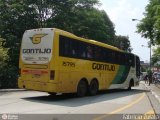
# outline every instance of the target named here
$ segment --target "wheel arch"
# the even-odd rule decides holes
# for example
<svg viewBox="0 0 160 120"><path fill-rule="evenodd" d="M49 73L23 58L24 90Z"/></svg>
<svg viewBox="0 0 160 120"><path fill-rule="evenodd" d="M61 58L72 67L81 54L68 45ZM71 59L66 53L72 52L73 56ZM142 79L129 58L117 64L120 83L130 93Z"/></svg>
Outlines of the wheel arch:
<svg viewBox="0 0 160 120"><path fill-rule="evenodd" d="M81 78L78 82L77 85L78 87L78 83L81 81L85 81L88 87L89 83L87 79L88 78L83 77L85 78Z"/></svg>

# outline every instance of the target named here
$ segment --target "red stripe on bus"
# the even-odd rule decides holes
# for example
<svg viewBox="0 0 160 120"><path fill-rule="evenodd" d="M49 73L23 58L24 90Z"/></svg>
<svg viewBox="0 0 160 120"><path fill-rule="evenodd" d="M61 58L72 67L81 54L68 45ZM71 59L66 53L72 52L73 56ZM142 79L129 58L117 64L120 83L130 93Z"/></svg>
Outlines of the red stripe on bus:
<svg viewBox="0 0 160 120"><path fill-rule="evenodd" d="M49 72L47 71L41 71L42 74L47 74Z"/></svg>
<svg viewBox="0 0 160 120"><path fill-rule="evenodd" d="M45 71L33 70L24 70L21 72L31 74L47 74L48 72L49 71Z"/></svg>
<svg viewBox="0 0 160 120"><path fill-rule="evenodd" d="M24 70L21 72L28 72L28 70Z"/></svg>

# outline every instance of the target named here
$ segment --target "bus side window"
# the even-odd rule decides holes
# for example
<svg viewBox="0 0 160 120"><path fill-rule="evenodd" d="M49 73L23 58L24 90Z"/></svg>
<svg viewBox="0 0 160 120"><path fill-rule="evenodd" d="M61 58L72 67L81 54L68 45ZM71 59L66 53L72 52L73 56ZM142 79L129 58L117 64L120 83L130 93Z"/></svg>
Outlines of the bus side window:
<svg viewBox="0 0 160 120"><path fill-rule="evenodd" d="M132 57L132 67L135 67L135 58L133 54L131 55Z"/></svg>
<svg viewBox="0 0 160 120"><path fill-rule="evenodd" d="M105 61L104 54L104 49L103 48L98 46L99 47L94 46L94 52L93 56L94 54L94 59L98 61Z"/></svg>
<svg viewBox="0 0 160 120"><path fill-rule="evenodd" d="M86 53L87 54L86 52L87 46L85 43L81 43L80 47L79 45L80 49L80 57L85 58L87 57Z"/></svg>
<svg viewBox="0 0 160 120"><path fill-rule="evenodd" d="M69 54L69 50L70 46L69 45L69 41L66 37L62 36L58 36L60 37L60 41L59 46L60 50L59 53L60 51L59 55L62 56L68 56Z"/></svg>
<svg viewBox="0 0 160 120"><path fill-rule="evenodd" d="M130 66L135 67L135 62L134 55L130 54L129 57L129 62Z"/></svg>
<svg viewBox="0 0 160 120"><path fill-rule="evenodd" d="M113 51L112 50L111 57L112 61L110 62L115 63L115 58L116 60L115 56L115 52Z"/></svg>
<svg viewBox="0 0 160 120"><path fill-rule="evenodd" d="M116 52L116 56L115 59L116 57L116 62L117 64L121 64L120 61L121 63L120 57L120 53L118 52Z"/></svg>
<svg viewBox="0 0 160 120"><path fill-rule="evenodd" d="M74 42L71 38L70 41L70 45L71 53L71 57L75 57L76 55L76 51L77 53L76 49L76 45L75 40Z"/></svg>
<svg viewBox="0 0 160 120"><path fill-rule="evenodd" d="M109 62L110 57L109 59L109 53L108 49L104 48L102 51L102 56L103 56L102 60L105 62Z"/></svg>
<svg viewBox="0 0 160 120"><path fill-rule="evenodd" d="M84 42L73 40L75 39L72 39L70 40L71 44L70 43L71 51L71 57L76 58L86 58L86 44L82 43Z"/></svg>
<svg viewBox="0 0 160 120"><path fill-rule="evenodd" d="M71 57L75 57L76 55L77 50L75 49L77 49L76 46L76 41L74 41L74 39L68 37L62 36L60 36L60 46L59 44L60 50L60 56Z"/></svg>
<svg viewBox="0 0 160 120"><path fill-rule="evenodd" d="M125 54L125 65L129 66L129 55L127 54Z"/></svg>
<svg viewBox="0 0 160 120"><path fill-rule="evenodd" d="M72 55L74 56L76 54L75 49L72 49Z"/></svg>
<svg viewBox="0 0 160 120"><path fill-rule="evenodd" d="M121 53L121 64L124 65L126 64L125 59L125 53Z"/></svg>
<svg viewBox="0 0 160 120"><path fill-rule="evenodd" d="M106 62L106 50L103 48L101 48L101 51L100 58L97 58L104 62Z"/></svg>
<svg viewBox="0 0 160 120"><path fill-rule="evenodd" d="M87 58L93 58L93 51L92 46L87 46Z"/></svg>
<svg viewBox="0 0 160 120"><path fill-rule="evenodd" d="M77 47L78 53L78 58L86 58L86 44L80 41L78 41L77 45L76 49Z"/></svg>
<svg viewBox="0 0 160 120"><path fill-rule="evenodd" d="M111 61L110 54L110 50L108 48L107 53L107 57L106 55L107 59L106 57L108 63L109 62Z"/></svg>
<svg viewBox="0 0 160 120"><path fill-rule="evenodd" d="M136 56L136 76L139 77L140 77L140 62L139 57Z"/></svg>
<svg viewBox="0 0 160 120"><path fill-rule="evenodd" d="M85 55L85 51L84 47L85 47L84 43L79 41L74 41L72 45L72 52L74 55L74 57L79 58L85 58L86 56Z"/></svg>

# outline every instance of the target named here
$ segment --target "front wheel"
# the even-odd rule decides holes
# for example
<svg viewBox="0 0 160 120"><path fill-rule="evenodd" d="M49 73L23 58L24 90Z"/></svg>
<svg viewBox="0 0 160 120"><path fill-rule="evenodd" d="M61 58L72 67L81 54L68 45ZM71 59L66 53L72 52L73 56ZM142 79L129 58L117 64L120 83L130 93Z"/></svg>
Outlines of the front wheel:
<svg viewBox="0 0 160 120"><path fill-rule="evenodd" d="M82 80L78 83L77 90L77 95L78 97L82 97L86 95L87 91L87 83L83 80Z"/></svg>
<svg viewBox="0 0 160 120"><path fill-rule="evenodd" d="M134 81L132 80L130 80L129 85L127 90L131 90L131 87L134 86Z"/></svg>

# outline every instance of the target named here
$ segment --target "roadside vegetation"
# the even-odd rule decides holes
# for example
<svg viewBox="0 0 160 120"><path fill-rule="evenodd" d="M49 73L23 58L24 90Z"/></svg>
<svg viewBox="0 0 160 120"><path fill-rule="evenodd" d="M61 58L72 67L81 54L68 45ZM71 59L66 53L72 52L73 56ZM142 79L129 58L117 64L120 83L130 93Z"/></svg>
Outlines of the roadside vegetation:
<svg viewBox="0 0 160 120"><path fill-rule="evenodd" d="M151 46L156 46L156 49L154 49L154 53L152 57L152 63L153 65L157 65L157 64L160 60L160 0L149 0L149 4L146 7L144 14L145 16L140 22L137 26L138 31L137 32L141 34L142 37L147 38L149 46L150 46L151 43ZM159 64L158 66L160 66Z"/></svg>
<svg viewBox="0 0 160 120"><path fill-rule="evenodd" d="M78 36L99 41L105 43L115 46L128 52L131 52L132 49L130 45L129 36L117 36L115 33L114 25L105 11L97 9L100 5L99 0L35 0L0 0L0 34L1 38L0 51L0 88L10 88L17 87L18 71L19 54L21 41L24 31L28 29L43 28L49 27L50 28L58 28L72 33Z"/></svg>

